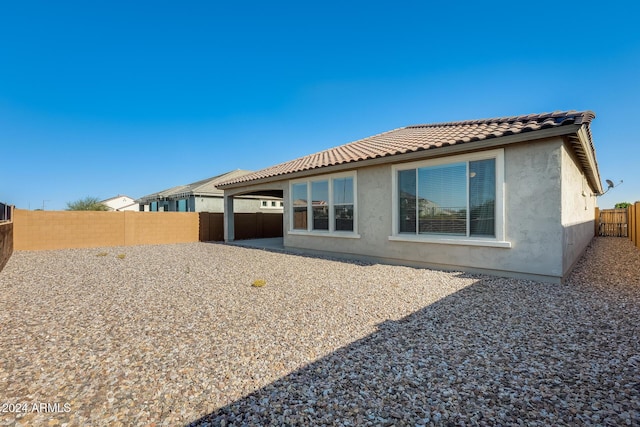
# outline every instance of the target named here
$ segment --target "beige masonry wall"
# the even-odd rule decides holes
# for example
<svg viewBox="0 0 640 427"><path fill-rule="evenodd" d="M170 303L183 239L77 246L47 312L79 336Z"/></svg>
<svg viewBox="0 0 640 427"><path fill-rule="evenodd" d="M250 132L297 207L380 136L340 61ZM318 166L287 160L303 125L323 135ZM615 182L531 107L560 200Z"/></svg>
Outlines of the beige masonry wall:
<svg viewBox="0 0 640 427"><path fill-rule="evenodd" d="M199 213L173 212L135 212L131 211L117 212L73 211L30 211L15 209L14 214L14 250L37 250L117 246L195 242L199 241Z"/></svg>

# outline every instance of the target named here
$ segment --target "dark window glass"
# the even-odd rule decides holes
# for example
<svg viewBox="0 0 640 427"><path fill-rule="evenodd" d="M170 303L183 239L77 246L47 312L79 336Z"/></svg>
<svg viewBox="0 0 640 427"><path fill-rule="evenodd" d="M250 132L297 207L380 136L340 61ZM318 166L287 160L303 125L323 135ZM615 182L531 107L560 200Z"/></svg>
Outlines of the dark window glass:
<svg viewBox="0 0 640 427"><path fill-rule="evenodd" d="M353 231L354 227L354 209L353 205L340 205L334 207L335 211L335 231Z"/></svg>
<svg viewBox="0 0 640 427"><path fill-rule="evenodd" d="M416 169L398 171L399 215L399 232L404 233L408 232L415 233L416 231Z"/></svg>
<svg viewBox="0 0 640 427"><path fill-rule="evenodd" d="M430 233L443 234L466 235L466 212L467 208L466 193L466 163L451 164L418 169L418 182L419 196L418 201L419 233L430 234Z"/></svg>
<svg viewBox="0 0 640 427"><path fill-rule="evenodd" d="M335 231L354 231L354 197L353 178L351 177L333 179L334 216L335 220Z"/></svg>
<svg viewBox="0 0 640 427"><path fill-rule="evenodd" d="M312 199L313 230L329 230L329 209L328 186L328 181L311 182Z"/></svg>
<svg viewBox="0 0 640 427"><path fill-rule="evenodd" d="M473 161L469 162L469 198L470 220L470 236L495 236L495 212L496 192L495 159L485 159L487 160Z"/></svg>
<svg viewBox="0 0 640 427"><path fill-rule="evenodd" d="M293 214L293 229L307 230L308 226L307 217L307 184L305 183L292 185Z"/></svg>

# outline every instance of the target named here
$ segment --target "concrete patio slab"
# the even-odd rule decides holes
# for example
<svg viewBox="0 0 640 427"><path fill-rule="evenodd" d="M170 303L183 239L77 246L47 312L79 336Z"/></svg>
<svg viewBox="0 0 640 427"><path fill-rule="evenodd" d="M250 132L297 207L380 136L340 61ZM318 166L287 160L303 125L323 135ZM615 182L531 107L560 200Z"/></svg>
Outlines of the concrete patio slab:
<svg viewBox="0 0 640 427"><path fill-rule="evenodd" d="M245 247L262 249L273 250L284 250L283 237L278 237L276 238L267 238L255 239L239 240L228 243L230 244Z"/></svg>

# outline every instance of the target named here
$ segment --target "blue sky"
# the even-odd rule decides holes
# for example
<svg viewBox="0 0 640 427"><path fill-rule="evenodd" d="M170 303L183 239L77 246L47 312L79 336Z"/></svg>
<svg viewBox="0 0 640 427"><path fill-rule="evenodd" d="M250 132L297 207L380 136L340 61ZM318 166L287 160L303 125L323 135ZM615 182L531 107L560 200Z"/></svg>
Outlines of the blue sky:
<svg viewBox="0 0 640 427"><path fill-rule="evenodd" d="M106 198L120 194L137 197L239 168L255 170L405 125L575 109L596 111L592 129L602 179L625 182L600 199L600 207L611 207L615 202L640 200L639 139L636 126L640 117L640 6L635 2L526 3L502 2L348 2L287 2L141 1L43 2L26 0L0 3L0 200L24 208L65 209L66 203L87 196Z"/></svg>

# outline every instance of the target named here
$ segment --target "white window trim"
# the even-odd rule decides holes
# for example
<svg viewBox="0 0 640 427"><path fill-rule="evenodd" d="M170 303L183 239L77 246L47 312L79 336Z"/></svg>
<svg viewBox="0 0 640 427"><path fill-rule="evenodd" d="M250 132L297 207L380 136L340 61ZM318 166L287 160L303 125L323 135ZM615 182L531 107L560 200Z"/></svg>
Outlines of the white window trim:
<svg viewBox="0 0 640 427"><path fill-rule="evenodd" d="M440 158L392 165L392 227L391 234L388 238L389 241L397 241L457 245L511 248L511 242L505 240L505 199L504 166L504 149L486 151ZM397 183L398 171L464 162L488 159L495 158L496 174L496 212L495 237L479 237L427 234L419 234L399 233L399 207Z"/></svg>
<svg viewBox="0 0 640 427"><path fill-rule="evenodd" d="M357 171L351 171L339 173L322 175L299 179L289 181L289 204L291 207L289 210L289 225L288 234L295 235L322 237L352 238L359 239L358 228L357 178ZM354 208L353 231L343 231L335 230L335 211L333 201L333 179L348 178L353 178L353 202ZM312 209L313 202L311 197L312 187L311 183L319 181L328 181L329 217L329 230L313 230ZM293 196L292 185L307 183L307 230L293 229L294 219Z"/></svg>

